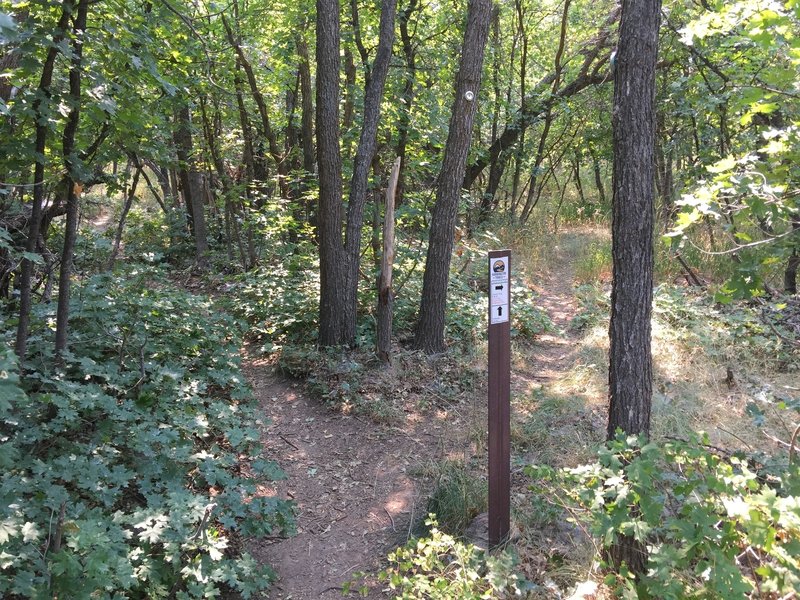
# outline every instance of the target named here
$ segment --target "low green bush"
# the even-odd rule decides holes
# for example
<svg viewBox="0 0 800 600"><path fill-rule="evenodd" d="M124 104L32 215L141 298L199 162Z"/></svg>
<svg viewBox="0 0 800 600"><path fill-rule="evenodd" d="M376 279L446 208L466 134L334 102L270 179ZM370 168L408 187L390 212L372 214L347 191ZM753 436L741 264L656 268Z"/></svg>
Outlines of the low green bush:
<svg viewBox="0 0 800 600"><path fill-rule="evenodd" d="M685 441L672 440L661 443L645 443L644 439L619 435L599 452L597 463L557 471L549 467L528 467L525 472L536 481L543 498L554 498L586 521L606 549L625 535L647 545L649 554L646 572L636 580L623 569L620 575L609 575L606 579L623 597L668 599L701 598L728 600L753 597L791 597L800 587L800 472L797 467L784 463L781 470L766 469L743 454L730 454L709 446L705 435Z"/></svg>
<svg viewBox="0 0 800 600"><path fill-rule="evenodd" d="M387 583L399 598L414 600L475 600L510 597L519 597L532 585L514 571L515 559L510 553L504 551L489 556L482 550L472 545L463 543L438 529L435 518L432 514L426 522L431 534L427 537L414 539L388 555L389 567L378 573L378 581ZM354 592L368 593L368 588L357 586L365 574L358 574L342 587L345 595Z"/></svg>
<svg viewBox="0 0 800 600"><path fill-rule="evenodd" d="M131 270L122 277L105 274L91 277L75 291L71 309L71 348L58 367L50 349L54 307L40 305L35 315L25 378L20 379L7 346L0 354L0 594L5 598L195 598L219 596L223 591L236 591L246 598L268 585L271 573L240 550L243 536L291 533L293 508L283 500L257 495L256 482L283 476L274 463L262 459L254 401L240 370L236 322L203 299L175 289L152 272Z"/></svg>

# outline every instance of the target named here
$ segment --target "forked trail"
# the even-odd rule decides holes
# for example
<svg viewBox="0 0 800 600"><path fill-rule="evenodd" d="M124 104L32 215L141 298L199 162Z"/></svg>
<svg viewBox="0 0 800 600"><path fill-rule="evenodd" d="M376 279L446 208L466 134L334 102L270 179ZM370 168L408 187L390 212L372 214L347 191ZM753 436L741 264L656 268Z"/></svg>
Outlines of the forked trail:
<svg viewBox="0 0 800 600"><path fill-rule="evenodd" d="M424 516L428 490L414 476L427 463L447 456L464 443L471 417L466 410L456 410L444 415L435 410L406 415L399 425L378 425L365 417L340 415L303 393L301 386L276 375L270 361L246 358L245 371L268 421L264 433L266 455L277 462L288 477L262 492L295 501L297 508L297 535L287 539L250 540L247 547L260 562L271 565L278 578L266 597L275 600L306 600L342 598L341 585L359 571L373 572L381 567L388 552L407 540L413 526ZM575 342L568 326L576 311L569 253L556 249L552 272L534 285L557 331L539 337L523 368L517 367L512 378L515 390L559 376L567 368ZM385 598L390 596L375 585L368 598ZM483 395L475 402L485 410Z"/></svg>

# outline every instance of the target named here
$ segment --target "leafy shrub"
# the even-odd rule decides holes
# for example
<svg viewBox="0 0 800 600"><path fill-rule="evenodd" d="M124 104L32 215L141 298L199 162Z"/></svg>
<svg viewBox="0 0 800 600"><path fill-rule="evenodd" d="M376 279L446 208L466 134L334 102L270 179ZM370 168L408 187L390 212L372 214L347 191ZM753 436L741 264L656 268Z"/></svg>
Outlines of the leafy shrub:
<svg viewBox="0 0 800 600"><path fill-rule="evenodd" d="M570 323L570 327L577 330L585 329L589 329L597 326L609 318L610 310L610 302L608 294L603 292L599 286L588 284L582 284L575 287L575 294L580 308L578 313L573 318Z"/></svg>
<svg viewBox="0 0 800 600"><path fill-rule="evenodd" d="M318 313L319 275L313 271L314 261L306 257L310 264L298 264L297 256L293 263L290 259L284 266L272 267L265 266L236 277L225 289L225 304L232 313L247 321L250 327L248 335L264 342L262 349L266 352L270 352L285 344L313 341L317 334L316 326Z"/></svg>
<svg viewBox="0 0 800 600"><path fill-rule="evenodd" d="M729 599L768 594L784 595L800 589L800 471L789 464L780 476L761 473L753 461L742 455L724 454L709 446L705 436L687 441L669 441L662 444L646 443L641 439L619 435L598 453L598 462L573 469L555 471L548 467L528 467L527 475L556 485L548 493L557 495L561 501L580 510L604 547L610 547L622 534L648 545L649 557L646 573L637 582L627 577L608 577L608 583L617 583L626 593L643 598L680 599L690 597Z"/></svg>
<svg viewBox="0 0 800 600"><path fill-rule="evenodd" d="M477 600L521 595L531 585L513 571L515 561L511 554L504 552L489 557L482 549L458 541L451 536L440 531L433 515L425 523L430 529L430 537L414 539L404 546L389 554L390 566L378 574L379 581L387 582L390 588L398 593L397 598L427 600ZM344 585L344 593L349 594L363 574L357 574L354 580Z"/></svg>
<svg viewBox="0 0 800 600"><path fill-rule="evenodd" d="M283 476L273 463L261 459L253 399L240 371L235 322L202 299L171 288L152 272L131 272L123 279L106 274L93 277L77 290L72 304L71 347L59 368L50 352L50 336L38 328L30 338L29 366L34 367L19 385L4 348L0 390L17 394L0 405L0 596L8 598L72 597L77 598L197 598L218 595L223 590L236 590L247 598L269 582L269 572L237 549L240 536L289 533L293 526L292 506L281 500L257 495L256 480ZM39 327L53 320L52 307L40 306L34 323Z"/></svg>

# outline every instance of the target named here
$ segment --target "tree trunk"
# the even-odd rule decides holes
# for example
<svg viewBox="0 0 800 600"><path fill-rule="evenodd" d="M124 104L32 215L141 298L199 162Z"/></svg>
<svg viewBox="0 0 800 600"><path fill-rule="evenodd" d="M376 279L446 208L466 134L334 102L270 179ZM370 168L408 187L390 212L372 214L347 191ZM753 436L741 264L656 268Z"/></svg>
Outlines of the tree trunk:
<svg viewBox="0 0 800 600"><path fill-rule="evenodd" d="M80 0L73 21L72 52L69 76L69 95L71 106L64 129L62 140L62 149L64 164L66 171L66 218L62 257L60 269L55 341L55 353L58 358L66 348L68 339L69 305L73 257L78 228L79 170L79 159L75 153L75 139L79 123L81 98L81 76L82 60L89 0Z"/></svg>
<svg viewBox="0 0 800 600"><path fill-rule="evenodd" d="M597 85L613 80L611 73L601 73L600 68L607 63L607 56L600 57L601 51L609 48L609 42L612 26L616 21L619 13L615 8L609 16L594 41L594 45L582 52L584 60L576 77L553 94L544 93L556 78L556 73L551 73L539 81L529 96L524 98L520 108L498 137L496 141L472 163L466 171L463 187L468 190L480 174L499 153L508 151L514 147L525 130L539 119L553 106L562 99L572 97L587 87L593 85Z"/></svg>
<svg viewBox="0 0 800 600"><path fill-rule="evenodd" d="M32 207L25 250L29 254L35 253L38 247L44 195L45 154L48 130L46 113L51 93L50 89L56 59L60 45L65 35L74 6L73 0L65 0L62 6L62 13L52 36L52 44L48 50L38 88L38 93L33 103L35 130L34 156L35 160ZM24 359L26 354L32 297L33 261L28 258L23 258L20 279L20 305L18 325L15 346L15 351L21 363Z"/></svg>
<svg viewBox="0 0 800 600"><path fill-rule="evenodd" d="M409 30L409 24L412 14L420 8L418 0L409 0L408 4L399 14L399 28L405 62L404 80L403 89L401 95L402 101L397 125L398 139L396 148L397 156L402 159L395 198L396 207L402 205L405 188L406 159L409 134L411 130L411 111L414 98L414 91L416 76L416 48Z"/></svg>
<svg viewBox="0 0 800 600"><path fill-rule="evenodd" d="M500 71L500 56L501 48L499 28L499 9L495 7L492 15L491 34L491 40L493 61L492 68L492 87L494 103L492 111L491 137L490 145L496 142L498 133L501 102L501 93L499 77ZM495 197L499 188L505 168L505 159L507 153L501 153L491 161L489 168L489 179L485 191L480 200L480 205L477 217L477 225L483 224L496 203ZM472 226L469 231L469 235L472 236Z"/></svg>
<svg viewBox="0 0 800 600"><path fill-rule="evenodd" d="M461 58L455 86L455 98L431 222L422 295L414 345L430 354L443 351L446 347L444 336L447 291L457 213L466 167L466 163L479 94L484 52L488 37L492 8L492 0L470 0Z"/></svg>
<svg viewBox="0 0 800 600"><path fill-rule="evenodd" d="M347 271L342 237L342 164L339 142L339 77L340 63L339 52L340 26L339 5L337 0L316 0L317 14L316 24L317 44L316 52L317 70L316 108L317 154L319 181L318 218L320 273L319 345L331 346L347 343L346 323L348 322L345 289Z"/></svg>
<svg viewBox="0 0 800 600"><path fill-rule="evenodd" d="M792 228L794 232L795 241L795 246L788 260L786 268L784 272L784 292L791 294L797 294L797 272L800 265L800 255L798 252L798 246L800 246L800 240L797 239L800 237L800 214L796 213L792 219Z"/></svg>
<svg viewBox="0 0 800 600"><path fill-rule="evenodd" d="M384 0L382 6L378 49L368 77L365 93L363 125L353 168L347 212L346 237L342 243L341 199L342 195L342 164L339 146L339 21L338 4L330 0L317 0L317 135L320 193L319 192L320 314L319 345L324 346L355 344L361 237L369 171L377 146L377 129L384 86L391 56L396 8L396 0Z"/></svg>
<svg viewBox="0 0 800 600"><path fill-rule="evenodd" d="M133 202L140 174L142 173L141 167L137 167L134 173L130 187L126 196L126 198L114 238L112 249L107 268L109 271L113 270L120 248L125 222Z"/></svg>
<svg viewBox="0 0 800 600"><path fill-rule="evenodd" d="M184 197L184 201L188 214L191 218L193 235L195 240L196 262L198 268L203 269L207 266L208 245L204 211L203 192L199 181L200 177L196 167L192 141L190 113L188 105L183 104L176 115L176 129L174 135L175 144L179 162L179 176Z"/></svg>
<svg viewBox="0 0 800 600"><path fill-rule="evenodd" d="M393 300L392 279L395 248L394 244L395 234L395 219L394 214L396 193L401 163L399 156L395 161L386 191L383 232L383 248L378 286L377 330L376 335L377 342L376 347L377 356L386 365L391 364L391 343L393 312Z"/></svg>
<svg viewBox="0 0 800 600"><path fill-rule="evenodd" d="M229 42L233 48L241 65L245 72L252 96L256 103L261 120L263 132L268 144L269 152L276 165L279 187L282 198L289 198L288 173L286 169L286 163L277 143L277 138L271 125L265 100L257 82L254 71L231 27L224 15L222 15L222 20Z"/></svg>
<svg viewBox="0 0 800 600"><path fill-rule="evenodd" d="M300 59L298 68L300 76L301 106L301 141L303 156L303 168L307 177L312 176L315 170L315 162L313 132L314 109L313 104L313 89L311 80L309 55L305 40L299 35L296 45Z"/></svg>
<svg viewBox="0 0 800 600"><path fill-rule="evenodd" d="M596 155L592 152L593 171L595 183L601 206L605 205L606 201L606 196L602 178L602 174L599 161Z"/></svg>
<svg viewBox="0 0 800 600"><path fill-rule="evenodd" d="M367 198L369 174L373 158L377 150L377 132L384 89L390 63L394 38L394 26L396 11L396 0L382 0L378 48L367 79L364 102L364 113L360 138L354 161L348 201L345 249L347 257L348 273L346 293L346 302L353 308L347 310L348 318L348 338L345 342L351 345L355 342L356 328L356 313L360 260L361 240L364 210Z"/></svg>
<svg viewBox="0 0 800 600"><path fill-rule="evenodd" d="M627 434L649 434L652 393L651 322L653 285L654 155L656 121L655 106L655 70L657 58L660 11L660 0L623 0L615 74L614 106L612 116L614 153L612 224L613 281L611 298L608 438L612 439L619 428ZM628 536L622 536L608 549L607 558L615 569L625 563L634 574L644 574L647 561L646 544Z"/></svg>
<svg viewBox="0 0 800 600"><path fill-rule="evenodd" d="M576 189L578 193L581 205L582 206L586 206L586 201L581 180L580 163L580 156L576 154L572 163L573 170L574 174L574 178Z"/></svg>

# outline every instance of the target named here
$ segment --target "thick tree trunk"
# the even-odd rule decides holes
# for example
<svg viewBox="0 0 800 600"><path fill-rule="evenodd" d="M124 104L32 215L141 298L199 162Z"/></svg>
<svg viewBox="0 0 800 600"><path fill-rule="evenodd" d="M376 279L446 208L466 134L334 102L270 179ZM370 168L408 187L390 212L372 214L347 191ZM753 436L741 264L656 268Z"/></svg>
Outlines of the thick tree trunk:
<svg viewBox="0 0 800 600"><path fill-rule="evenodd" d="M33 105L35 128L34 156L35 160L33 194L31 215L28 225L28 235L25 248L26 253L33 254L37 250L40 231L44 193L45 154L48 130L46 112L49 108L47 104L51 95L51 86L55 62L61 42L64 38L74 6L72 0L65 0L62 6L62 13L52 36L52 44L48 50L38 88L38 93ZM15 349L20 361L24 360L26 354L32 297L33 261L28 258L23 258L20 279L20 307Z"/></svg>
<svg viewBox="0 0 800 600"><path fill-rule="evenodd" d="M433 207L426 264L423 280L423 289L415 338L415 346L429 354L444 351L446 347L444 336L447 291L458 205L463 183L474 118L479 97L484 51L488 37L492 8L492 0L470 0L461 59L455 87L455 97L435 202Z"/></svg>
<svg viewBox="0 0 800 600"><path fill-rule="evenodd" d="M79 181L78 176L79 159L75 153L75 139L80 118L82 57L84 45L89 0L80 0L73 21L73 28L71 48L72 52L69 76L69 95L71 106L62 137L62 149L64 164L67 174L65 178L67 184L66 197L66 217L63 248L60 268L55 341L55 354L59 357L66 348L68 340L69 306L74 248L77 236L78 218Z"/></svg>
<svg viewBox="0 0 800 600"><path fill-rule="evenodd" d="M323 346L355 344L361 236L367 192L369 171L377 146L377 130L383 91L391 57L396 9L396 0L383 0L380 23L379 43L375 59L370 69L365 92L363 125L354 163L347 212L346 238L342 243L341 203L342 187L342 165L339 147L339 23L338 4L329 0L317 0L317 139L320 189L319 202L320 270L320 327L319 344Z"/></svg>
<svg viewBox="0 0 800 600"><path fill-rule="evenodd" d="M607 435L611 440L619 429L628 434L649 434L652 393L651 314L653 285L654 159L656 125L655 102L655 72L657 57L661 0L623 0L615 78L614 105L612 117L614 152L612 235L613 275L611 302L609 369L609 416ZM616 569L624 562L634 574L644 573L647 557L645 543L622 535L606 554L610 564Z"/></svg>
<svg viewBox="0 0 800 600"><path fill-rule="evenodd" d="M342 239L342 164L339 142L339 105L340 95L339 82L340 60L339 55L340 26L339 5L337 0L316 0L317 18L316 23L317 45L316 51L317 71L316 107L317 155L319 178L318 221L320 268L320 286L319 345L332 346L348 342L346 325L350 320L345 312L352 308L346 305L346 260Z"/></svg>

